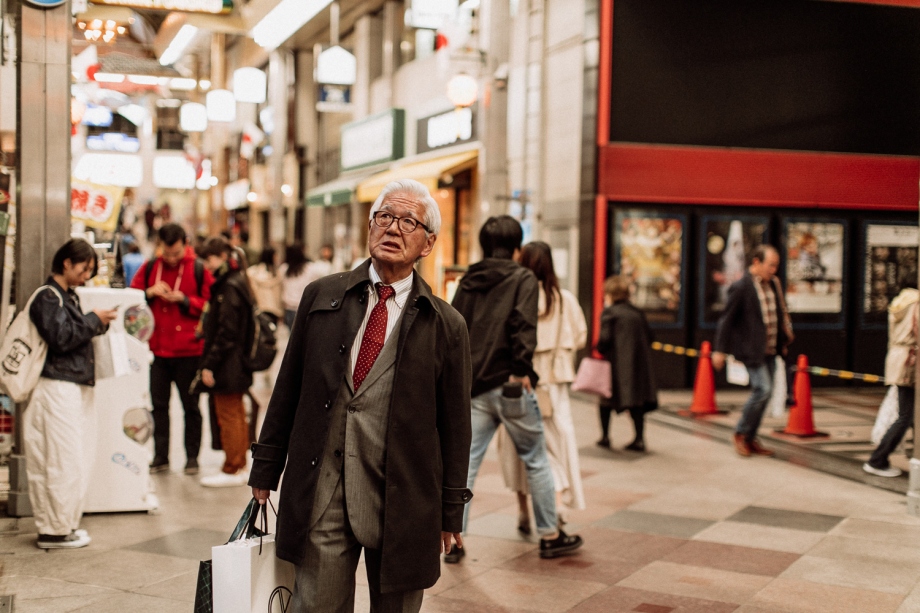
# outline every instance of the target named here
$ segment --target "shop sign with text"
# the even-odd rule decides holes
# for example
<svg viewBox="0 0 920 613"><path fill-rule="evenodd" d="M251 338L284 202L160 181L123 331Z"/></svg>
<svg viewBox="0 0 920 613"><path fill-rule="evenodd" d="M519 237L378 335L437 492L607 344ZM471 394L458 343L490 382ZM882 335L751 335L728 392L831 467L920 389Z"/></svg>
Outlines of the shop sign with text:
<svg viewBox="0 0 920 613"><path fill-rule="evenodd" d="M403 110L394 108L358 121L344 125L341 129L341 167L342 171L394 160L404 157L404 144L405 122Z"/></svg>
<svg viewBox="0 0 920 613"><path fill-rule="evenodd" d="M460 108L419 119L417 123L417 152L421 153L454 145L475 141L478 137L476 127L476 105L466 108Z"/></svg>
<svg viewBox="0 0 920 613"><path fill-rule="evenodd" d="M170 11L196 13L229 14L233 8L233 0L91 0L91 4L99 4L111 6L120 6L160 11Z"/></svg>
<svg viewBox="0 0 920 613"><path fill-rule="evenodd" d="M125 188L92 183L72 178L71 183L71 216L73 220L81 221L88 227L111 232L116 230L117 223Z"/></svg>

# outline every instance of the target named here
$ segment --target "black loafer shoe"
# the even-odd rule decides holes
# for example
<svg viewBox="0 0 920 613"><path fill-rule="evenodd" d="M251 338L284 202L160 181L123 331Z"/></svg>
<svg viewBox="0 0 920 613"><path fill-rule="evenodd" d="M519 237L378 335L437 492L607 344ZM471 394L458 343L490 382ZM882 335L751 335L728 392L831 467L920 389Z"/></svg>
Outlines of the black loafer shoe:
<svg viewBox="0 0 920 613"><path fill-rule="evenodd" d="M583 539L577 535L569 536L563 531L559 529L559 536L553 540L541 539L540 544L540 557L546 559L554 558L572 553L583 545Z"/></svg>
<svg viewBox="0 0 920 613"><path fill-rule="evenodd" d="M465 556L465 550L460 548L455 544L453 544L449 552L445 554L444 559L445 563L452 564L459 563L461 559Z"/></svg>
<svg viewBox="0 0 920 613"><path fill-rule="evenodd" d="M149 469L150 474L154 474L166 472L170 469L168 460L160 458L155 458L153 462L150 464Z"/></svg>

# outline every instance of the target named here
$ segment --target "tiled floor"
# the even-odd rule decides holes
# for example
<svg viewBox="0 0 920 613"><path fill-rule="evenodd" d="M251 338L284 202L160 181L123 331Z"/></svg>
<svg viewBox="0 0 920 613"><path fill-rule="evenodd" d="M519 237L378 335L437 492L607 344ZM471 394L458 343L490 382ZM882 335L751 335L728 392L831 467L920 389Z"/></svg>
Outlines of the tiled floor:
<svg viewBox="0 0 920 613"><path fill-rule="evenodd" d="M535 540L518 536L516 501L504 486L493 450L485 459L475 490L466 556L459 565L443 565L441 581L426 592L423 612L730 613L804 612L853 613L920 613L920 520L907 515L904 494L882 490L777 459L739 458L722 437L682 431L663 419L648 424L648 454L635 454L619 450L630 438L629 419L615 419L612 452L593 445L598 433L594 406L576 400L574 408L588 509L565 512L569 530L583 535L587 545L575 556L553 560L540 560ZM34 527L29 520L0 520L0 594L15 594L16 613L80 611L133 613L191 611L199 560L209 558L210 547L226 540L248 498L247 488L208 490L181 473L181 450L175 450L173 472L153 478L162 507L154 513L93 515L83 520L95 541L84 550L43 552L34 548ZM357 611L369 610L363 568L358 571ZM221 455L207 450L202 457L205 474L219 470ZM176 413L174 441L178 442L181 418ZM859 398L853 411L868 411Z"/></svg>

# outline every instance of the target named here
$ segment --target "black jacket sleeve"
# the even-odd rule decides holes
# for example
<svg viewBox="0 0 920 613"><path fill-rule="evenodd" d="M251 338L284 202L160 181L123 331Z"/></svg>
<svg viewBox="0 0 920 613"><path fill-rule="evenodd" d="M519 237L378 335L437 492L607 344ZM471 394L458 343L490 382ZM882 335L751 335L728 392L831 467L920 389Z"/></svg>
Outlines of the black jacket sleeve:
<svg viewBox="0 0 920 613"><path fill-rule="evenodd" d="M727 301L725 309L718 323L714 343L714 351L728 354L732 354L731 339L735 322L741 311L745 293L742 280L734 284L729 288Z"/></svg>
<svg viewBox="0 0 920 613"><path fill-rule="evenodd" d="M613 337L614 319L614 311L609 307L605 307L601 316L601 325L597 345L597 351L606 356L612 351L614 339Z"/></svg>
<svg viewBox="0 0 920 613"><path fill-rule="evenodd" d="M527 270L517 289L515 300L507 325L510 340L511 358L510 370L513 375L519 377L527 376L536 377L533 368L533 357L537 343L538 299L539 293L539 284L535 276Z"/></svg>
<svg viewBox="0 0 920 613"><path fill-rule="evenodd" d="M88 342L95 336L104 334L107 328L95 313L82 314L63 305L56 290L49 287L37 295L31 304L29 315L40 335L46 342L50 350L60 354L70 352Z"/></svg>

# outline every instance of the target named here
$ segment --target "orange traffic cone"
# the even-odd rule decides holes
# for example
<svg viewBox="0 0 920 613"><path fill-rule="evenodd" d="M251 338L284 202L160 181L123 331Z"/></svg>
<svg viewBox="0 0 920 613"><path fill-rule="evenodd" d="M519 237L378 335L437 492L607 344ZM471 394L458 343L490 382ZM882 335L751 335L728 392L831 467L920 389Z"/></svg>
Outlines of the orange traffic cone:
<svg viewBox="0 0 920 613"><path fill-rule="evenodd" d="M794 381L794 394L795 404L791 407L788 422L785 429L779 430L782 434L793 435L799 437L815 437L828 436L828 434L816 430L814 424L812 398L808 360L806 355L799 355L797 362L797 370Z"/></svg>
<svg viewBox="0 0 920 613"><path fill-rule="evenodd" d="M715 401L715 380L711 357L711 343L705 340L701 346L692 402L689 410L680 412L680 414L689 415L696 417L719 414L720 412Z"/></svg>

